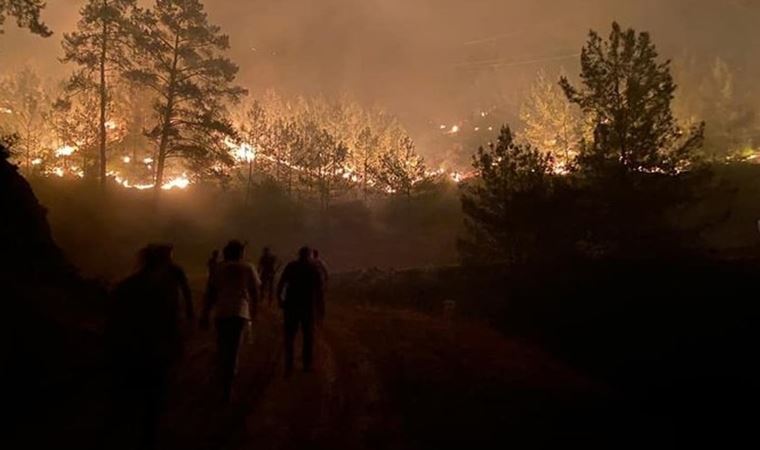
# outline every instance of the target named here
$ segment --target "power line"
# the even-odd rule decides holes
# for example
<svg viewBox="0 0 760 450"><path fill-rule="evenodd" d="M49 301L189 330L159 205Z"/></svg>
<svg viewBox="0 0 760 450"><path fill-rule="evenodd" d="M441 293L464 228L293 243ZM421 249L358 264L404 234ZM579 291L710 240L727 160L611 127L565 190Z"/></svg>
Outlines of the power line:
<svg viewBox="0 0 760 450"><path fill-rule="evenodd" d="M456 64L455 67L474 69L489 68L504 68L527 65L571 59L580 57L581 53L576 52L576 53L561 55L550 56L546 57L512 61L501 59L486 60L467 63Z"/></svg>
<svg viewBox="0 0 760 450"><path fill-rule="evenodd" d="M514 32L505 33L483 38L471 40L463 43L462 45L466 46L470 46L485 43L494 42L511 37L515 35L523 33L522 31L512 31Z"/></svg>
<svg viewBox="0 0 760 450"><path fill-rule="evenodd" d="M508 38L517 35L525 35L538 32L543 28L550 26L555 26L574 19L571 17L562 16L564 17L551 17L546 20L533 24L529 27L523 27L523 29L479 38L464 42L462 46L470 46L494 42Z"/></svg>

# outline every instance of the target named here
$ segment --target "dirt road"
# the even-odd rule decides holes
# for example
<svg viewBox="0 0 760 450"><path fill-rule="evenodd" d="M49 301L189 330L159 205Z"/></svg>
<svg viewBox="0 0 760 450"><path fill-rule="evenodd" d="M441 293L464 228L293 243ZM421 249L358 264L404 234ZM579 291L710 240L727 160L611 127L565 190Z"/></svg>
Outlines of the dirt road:
<svg viewBox="0 0 760 450"><path fill-rule="evenodd" d="M229 405L222 403L214 378L214 333L194 331L189 337L185 359L170 392L169 407L164 418L159 448L191 450L296 449L418 449L511 447L516 448L558 448L571 442L609 449L610 439L620 435L617 424L624 422L606 410L607 391L525 342L509 339L481 325L447 321L407 311L333 305L318 338L316 371L307 374L298 372L286 380L282 368L282 326L279 311L264 309L242 351L234 401ZM82 378L60 401L51 402L34 426L47 432L24 431L20 441L44 449L55 443L56 448L102 449L102 429L108 408L103 383ZM126 436L110 436L108 440L130 449Z"/></svg>
<svg viewBox="0 0 760 450"><path fill-rule="evenodd" d="M595 445L603 439L599 432L604 413L598 400L604 397L602 389L523 342L511 341L492 331L472 324L454 323L406 311L343 307L333 307L318 339L316 372L298 373L287 379L283 377L279 313L265 310L256 325L253 338L243 349L235 402L227 407L215 401L215 391L209 368L214 360L210 336L196 336L167 416L163 441L166 448L199 449L386 449L481 448L496 443L511 444L521 448L545 448L571 441Z"/></svg>

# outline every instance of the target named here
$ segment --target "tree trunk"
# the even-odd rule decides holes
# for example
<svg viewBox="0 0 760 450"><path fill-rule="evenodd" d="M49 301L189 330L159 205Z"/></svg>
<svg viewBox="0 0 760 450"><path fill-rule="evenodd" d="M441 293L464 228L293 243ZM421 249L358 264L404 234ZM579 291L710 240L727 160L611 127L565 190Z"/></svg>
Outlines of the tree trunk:
<svg viewBox="0 0 760 450"><path fill-rule="evenodd" d="M108 33L108 26L106 21L103 21L101 41L100 68L100 84L99 88L100 102L99 133L99 180L101 189L106 189L106 178L107 166L106 145L107 139L106 132L106 118L108 95L106 80L107 37Z"/></svg>
<svg viewBox="0 0 760 450"><path fill-rule="evenodd" d="M169 136L173 114L177 68L179 57L179 34L175 35L175 42L173 60L171 69L167 95L167 102L162 121L162 129L156 164L156 172L154 189L156 193L160 192L163 182L165 164L168 151Z"/></svg>

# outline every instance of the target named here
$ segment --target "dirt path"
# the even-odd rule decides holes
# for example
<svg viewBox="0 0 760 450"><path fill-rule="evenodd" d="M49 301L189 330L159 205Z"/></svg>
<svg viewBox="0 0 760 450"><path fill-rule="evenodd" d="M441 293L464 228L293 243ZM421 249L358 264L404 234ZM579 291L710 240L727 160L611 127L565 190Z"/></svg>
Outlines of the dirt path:
<svg viewBox="0 0 760 450"><path fill-rule="evenodd" d="M254 328L253 339L242 347L235 399L230 405L222 403L214 378L214 333L194 331L188 341L186 357L170 393L169 408L163 421L159 448L166 450L329 449L374 449L487 448L499 443L517 448L556 448L570 442L591 446L614 432L615 417L609 417L602 401L606 395L598 386L526 343L508 339L482 326L450 322L407 311L336 306L331 307L325 326L318 335L315 372L306 374L299 371L285 380L282 368L282 328L280 311L264 310ZM58 445L58 448L103 448L86 443L99 433L102 397L91 388L81 390L83 395L96 395L90 400L82 396L78 404L92 404L87 411L67 408L69 416L58 415L69 431L64 433L76 446Z"/></svg>
<svg viewBox="0 0 760 450"><path fill-rule="evenodd" d="M598 440L597 425L589 421L600 417L596 400L600 393L594 384L524 343L510 341L489 330L469 325L457 325L411 312L334 307L326 325L319 335L316 372L284 379L279 368L246 419L237 449L398 449L457 448L501 442L517 444L524 448L541 448L570 440L592 443Z"/></svg>
<svg viewBox="0 0 760 450"><path fill-rule="evenodd" d="M297 372L286 380L280 371L266 391L258 408L246 420L247 438L240 448L296 449L301 448L324 449L354 449L363 448L366 435L379 428L377 421L381 415L381 386L367 348L351 335L346 327L330 326L318 334L316 357L316 371L312 373Z"/></svg>

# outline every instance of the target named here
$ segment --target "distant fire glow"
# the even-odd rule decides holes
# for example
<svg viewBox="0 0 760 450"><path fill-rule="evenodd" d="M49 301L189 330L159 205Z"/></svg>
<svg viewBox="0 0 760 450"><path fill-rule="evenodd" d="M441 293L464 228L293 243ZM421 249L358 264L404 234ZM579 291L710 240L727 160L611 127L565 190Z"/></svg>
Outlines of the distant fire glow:
<svg viewBox="0 0 760 450"><path fill-rule="evenodd" d="M133 183L117 172L112 171L107 175L111 178L119 185L127 189L144 190L155 189L155 183ZM186 173L184 173L180 176L170 179L161 185L161 189L167 191L178 189L181 190L185 190L191 185L191 181Z"/></svg>
<svg viewBox="0 0 760 450"><path fill-rule="evenodd" d="M55 156L60 157L64 157L71 156L76 150L76 148L71 146L63 146L55 150Z"/></svg>
<svg viewBox="0 0 760 450"><path fill-rule="evenodd" d="M256 150L250 144L244 143L234 148L233 152L236 159L243 162L250 163L256 159Z"/></svg>
<svg viewBox="0 0 760 450"><path fill-rule="evenodd" d="M185 173L183 175L177 178L171 180L161 186L161 189L166 190L171 190L176 188L179 189L186 189L190 185L190 181Z"/></svg>

